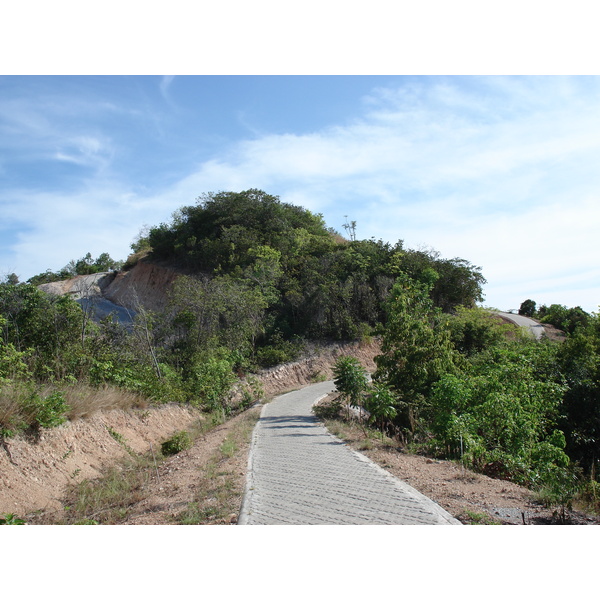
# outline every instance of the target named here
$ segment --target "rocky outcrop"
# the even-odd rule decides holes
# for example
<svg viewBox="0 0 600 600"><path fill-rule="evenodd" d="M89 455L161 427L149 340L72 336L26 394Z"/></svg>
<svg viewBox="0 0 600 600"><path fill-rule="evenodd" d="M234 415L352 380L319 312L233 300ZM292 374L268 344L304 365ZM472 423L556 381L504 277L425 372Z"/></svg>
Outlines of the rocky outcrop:
<svg viewBox="0 0 600 600"><path fill-rule="evenodd" d="M80 275L67 280L43 284L38 286L40 290L53 295L68 295L74 299L79 300L103 295L103 291L109 286L116 276L116 272L103 272L89 275Z"/></svg>
<svg viewBox="0 0 600 600"><path fill-rule="evenodd" d="M134 310L140 304L146 309L159 312L165 308L167 301L167 292L179 274L174 270L151 263L140 261L131 270L119 272L103 291L104 297L116 304Z"/></svg>

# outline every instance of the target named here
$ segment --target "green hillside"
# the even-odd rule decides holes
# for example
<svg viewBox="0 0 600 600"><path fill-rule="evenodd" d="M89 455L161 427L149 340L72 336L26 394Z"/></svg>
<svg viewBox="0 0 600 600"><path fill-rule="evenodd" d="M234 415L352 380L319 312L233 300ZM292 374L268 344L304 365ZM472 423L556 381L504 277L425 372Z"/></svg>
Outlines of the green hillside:
<svg viewBox="0 0 600 600"><path fill-rule="evenodd" d="M365 383L358 364L339 364L337 382L346 396L369 410L372 425L395 437L398 443L441 457L455 459L476 470L554 492L554 498L582 483L595 494L600 428L600 324L597 316L555 305L536 310L533 300L524 301L523 312L565 327L565 342L534 341L515 327L501 323L475 303L483 301L481 269L460 258L443 258L433 250L415 250L373 239L356 240L356 223L345 224L347 238L335 231L318 215L258 190L205 194L194 205L178 209L171 221L150 228L136 239L124 268L131 269L140 260L164 265L181 273L167 293L166 309L156 312L140 309L130 329L107 317L97 324L73 299L46 295L34 285L68 275L122 267L105 253L95 261L89 254L57 273L46 272L23 284L11 276L0 284L0 437L39 430L73 416L81 391L115 389L131 395L131 402L184 402L224 416L243 408L261 394L250 378L257 370L297 359L310 343L378 339L382 346L372 384ZM245 375L250 383L239 400L232 402L232 387Z"/></svg>

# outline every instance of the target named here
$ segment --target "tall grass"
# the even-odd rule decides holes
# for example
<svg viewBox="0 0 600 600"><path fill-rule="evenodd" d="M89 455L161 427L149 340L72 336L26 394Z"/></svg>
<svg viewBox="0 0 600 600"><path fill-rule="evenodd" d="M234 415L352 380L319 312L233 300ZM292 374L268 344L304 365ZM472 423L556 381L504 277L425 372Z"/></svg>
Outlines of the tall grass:
<svg viewBox="0 0 600 600"><path fill-rule="evenodd" d="M66 385L46 384L18 381L5 381L0 387L0 436L11 436L40 426L44 427L57 425L64 421L88 417L101 410L137 408L144 408L147 404L145 399L140 395L111 386L98 388L82 383ZM54 417L49 420L48 415Z"/></svg>

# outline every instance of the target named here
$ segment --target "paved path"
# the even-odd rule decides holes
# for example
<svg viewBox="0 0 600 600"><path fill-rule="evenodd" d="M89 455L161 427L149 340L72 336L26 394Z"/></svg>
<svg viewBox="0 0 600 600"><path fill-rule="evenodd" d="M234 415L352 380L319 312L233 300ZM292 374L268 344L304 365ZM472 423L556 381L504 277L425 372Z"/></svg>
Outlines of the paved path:
<svg viewBox="0 0 600 600"><path fill-rule="evenodd" d="M502 316L516 324L522 327L528 328L537 340L541 340L544 330L543 325L532 319L521 315L516 314L497 311L496 313Z"/></svg>
<svg viewBox="0 0 600 600"><path fill-rule="evenodd" d="M397 479L362 455L352 450L329 433L312 414L311 408L315 401L334 390L333 382L325 382L280 396L264 407L253 435L246 491L239 520L241 524L461 524L442 508L407 484Z"/></svg>

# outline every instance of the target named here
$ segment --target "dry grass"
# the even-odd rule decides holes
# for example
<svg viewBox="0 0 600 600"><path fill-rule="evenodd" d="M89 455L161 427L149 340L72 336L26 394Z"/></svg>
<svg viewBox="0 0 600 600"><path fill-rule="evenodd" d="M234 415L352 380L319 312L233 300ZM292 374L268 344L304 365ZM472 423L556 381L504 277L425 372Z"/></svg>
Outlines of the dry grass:
<svg viewBox="0 0 600 600"><path fill-rule="evenodd" d="M51 384L39 385L23 382L15 381L13 382L4 382L0 389L0 431L4 430L6 434L11 435L7 432L25 429L32 424L30 411L27 407L28 402L34 395L45 399L55 392L61 392L68 407L64 415L69 420L73 420L88 417L100 410L111 409L145 408L147 404L143 396L114 387L108 386L97 388L81 383L65 386Z"/></svg>
<svg viewBox="0 0 600 600"><path fill-rule="evenodd" d="M16 386L18 385L12 383L1 386L0 388L0 429L10 429L14 423L18 422L21 414L21 401L23 390Z"/></svg>
<svg viewBox="0 0 600 600"><path fill-rule="evenodd" d="M63 390L69 409L66 416L70 420L88 417L100 410L115 409L142 408L146 408L147 402L141 395L110 386L106 386L101 388L95 388L85 384L79 383L68 387Z"/></svg>
<svg viewBox="0 0 600 600"><path fill-rule="evenodd" d="M118 465L111 467L102 478L95 480L85 480L72 489L67 499L63 520L58 520L58 524L119 524L129 513L130 506L144 498L146 494L146 486L151 477L152 459L148 457L130 456Z"/></svg>

